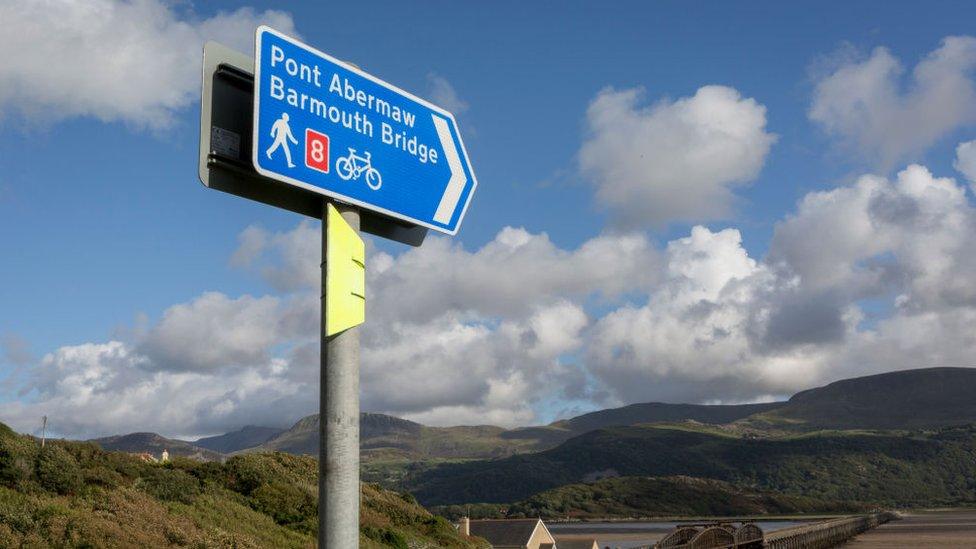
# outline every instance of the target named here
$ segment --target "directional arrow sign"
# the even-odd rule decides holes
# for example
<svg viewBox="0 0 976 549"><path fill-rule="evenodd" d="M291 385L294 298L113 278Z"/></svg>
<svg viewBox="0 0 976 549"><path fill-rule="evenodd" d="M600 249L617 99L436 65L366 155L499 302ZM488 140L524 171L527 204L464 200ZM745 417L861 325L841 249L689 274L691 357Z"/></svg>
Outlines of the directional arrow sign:
<svg viewBox="0 0 976 549"><path fill-rule="evenodd" d="M477 183L453 115L392 85L263 25L256 30L253 162L262 175L452 235L456 233Z"/></svg>

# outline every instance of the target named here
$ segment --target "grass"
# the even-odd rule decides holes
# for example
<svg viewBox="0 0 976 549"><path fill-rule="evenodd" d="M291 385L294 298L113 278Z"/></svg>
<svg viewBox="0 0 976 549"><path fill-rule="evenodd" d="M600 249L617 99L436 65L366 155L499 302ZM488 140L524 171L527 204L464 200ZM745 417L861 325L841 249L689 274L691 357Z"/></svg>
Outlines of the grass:
<svg viewBox="0 0 976 549"><path fill-rule="evenodd" d="M50 441L42 451L36 439L19 435L0 423L0 549L30 547L119 548L123 547L248 548L303 548L316 546L317 524L317 462L310 457L276 453L250 454L233 457L224 463L202 462L181 458L165 464L152 464L125 453L103 451L92 443ZM482 539L460 537L447 519L432 515L408 495L384 490L375 485L362 485L360 535L362 547L475 549L485 547Z"/></svg>

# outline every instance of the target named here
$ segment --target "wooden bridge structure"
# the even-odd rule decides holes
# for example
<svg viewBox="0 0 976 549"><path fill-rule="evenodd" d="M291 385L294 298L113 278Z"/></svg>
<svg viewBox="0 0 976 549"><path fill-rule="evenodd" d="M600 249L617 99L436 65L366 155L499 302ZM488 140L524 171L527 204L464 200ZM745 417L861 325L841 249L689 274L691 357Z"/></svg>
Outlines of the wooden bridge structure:
<svg viewBox="0 0 976 549"><path fill-rule="evenodd" d="M680 525L655 544L641 549L826 549L834 547L859 534L892 520L897 519L897 515L889 512L880 512L871 514L833 519L815 523L799 525L766 533L756 524L749 522L738 523L726 522Z"/></svg>
<svg viewBox="0 0 976 549"><path fill-rule="evenodd" d="M772 532L766 535L766 542L765 547L772 549L824 549L835 547L859 534L899 517L894 513L886 512L836 519L809 525L801 525Z"/></svg>

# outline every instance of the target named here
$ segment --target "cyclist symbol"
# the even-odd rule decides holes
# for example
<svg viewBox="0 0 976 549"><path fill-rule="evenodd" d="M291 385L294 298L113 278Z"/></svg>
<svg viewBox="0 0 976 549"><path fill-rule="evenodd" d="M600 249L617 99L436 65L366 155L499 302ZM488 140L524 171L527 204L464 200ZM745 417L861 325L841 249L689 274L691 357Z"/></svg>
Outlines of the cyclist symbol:
<svg viewBox="0 0 976 549"><path fill-rule="evenodd" d="M338 176L344 180L358 179L365 173L366 184L373 190L378 190L382 184L381 174L371 165L371 153L367 150L363 156L356 155L356 149L349 147L349 156L338 158L335 165Z"/></svg>

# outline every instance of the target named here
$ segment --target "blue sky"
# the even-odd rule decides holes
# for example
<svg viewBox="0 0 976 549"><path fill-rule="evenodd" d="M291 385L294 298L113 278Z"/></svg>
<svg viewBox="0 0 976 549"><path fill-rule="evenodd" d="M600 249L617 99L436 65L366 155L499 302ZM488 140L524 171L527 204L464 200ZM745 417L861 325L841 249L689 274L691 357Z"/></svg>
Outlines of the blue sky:
<svg viewBox="0 0 976 549"><path fill-rule="evenodd" d="M0 44L23 55L22 62L0 61L0 156L0 331L7 353L0 358L0 419L29 430L31 414L50 407L63 415L93 414L92 422L62 420L65 435L151 428L174 434L201 434L260 420L282 425L304 413L296 408L266 415L238 403L268 393L267 407L315 381L306 374L228 400L231 411L205 421L116 419L118 413L99 417L97 400L74 397L50 378L91 367L44 356L77 346L117 341L155 366L135 360L123 368L159 376L196 375L227 379L218 372L298 367L292 354L309 334L280 336L255 351L265 363L227 361L200 368L161 366L162 319L169 308L215 291L237 305L244 296L277 298L280 308L303 298L303 288L287 282L288 241L302 238L299 216L207 189L196 178L199 107L191 55L161 61L168 40L190 52L189 41L216 36L242 49L258 21L285 22L306 42L421 96L453 103L480 184L459 235L411 263L400 245L372 240L380 264L437 272L442 259L456 268L493 244L505 226L524 231L515 240L547 234L557 263L594 238L638 234L649 246L646 281L624 270L614 279L621 289L607 292L599 279L586 289L546 294L528 309L465 305L466 289L455 289L448 304L431 303L431 309L452 314L413 321L382 309L373 318L408 323L398 333L476 334L500 340L507 325L530 325L544 307L568 307L586 318L578 325L550 328L574 341L561 346L554 335L552 356L527 348L541 365L518 374L517 359L500 350L462 350L443 366L457 371L470 360L464 353L497 356L484 372L498 382L460 391L469 401L363 398L376 409L435 423L485 418L509 424L549 421L564 413L641 400L741 401L767 398L840 377L894 366L865 366L880 341L912 330L875 331L879 317L896 324L931 314L950 324L968 317L956 306L971 299L968 286L950 297L933 298L924 292L966 278L972 262L938 269L950 282L906 278L941 259L920 256L923 245L897 230L863 240L889 244L846 257L860 278L817 281L790 253L785 235L776 253L776 226L801 215L796 204L811 192L854 189L864 173L887 179L896 193L898 173L913 162L926 167L934 178L952 177L965 198L953 210L968 221L973 196L957 169L957 145L976 138L972 109L920 94L914 107L912 69L950 38L971 32L976 6L960 2L814 3L753 2L497 3L246 3L211 3L104 2L125 22L151 17L169 26L152 52L112 27L82 35L112 47L73 47L55 34L47 50L30 52L29 31L56 32L54 24L32 15L33 27L11 25ZM619 215L627 207L601 200L598 194L617 173L614 158L601 158L600 132L587 112L601 94L643 90L626 113L636 119L690 98L704 85L722 85L738 94L732 106L751 100L764 110L755 134L770 141L734 181L705 181L726 192L725 211L669 217ZM634 326L659 327L670 274L680 270L667 244L692 237L692 228L699 225L715 236L738 230L742 245L704 235L687 246L719 241L734 248L721 285L758 276L754 271L784 260L794 276L765 282L756 295L799 284L762 314L778 319L782 303L836 301L840 340L803 340L785 354L779 344L746 343L755 356L704 375L691 358L682 374L678 352L616 341L607 331L631 313ZM821 85L846 68L868 70L879 46L905 70L878 77L899 99L865 91L861 105L882 119L875 133L859 131L858 110ZM580 387L560 387L514 414L503 389L546 381L577 376ZM890 117L932 121L933 127L893 143L884 140ZM701 388L754 371L758 367L768 381L724 396ZM887 257L902 280L852 292ZM104 68L126 52L144 57L141 69L120 74ZM917 366L954 362L954 357L910 345ZM414 286L377 278L373 295L394 298ZM962 244L944 242L963 222L934 237L950 259L958 260ZM0 10L7 22L29 17L34 7L15 2ZM77 57L93 82L56 75ZM947 78L953 83L972 83L972 62L966 60ZM507 277L504 261L486 259L485 280ZM91 16L74 9L62 21L92 28ZM247 227L261 253L241 255ZM584 144L594 142L592 166L580 166ZM188 407L216 406L213 395L202 395ZM521 302L537 298L485 289ZM622 346L638 360L618 364ZM704 290L699 299L718 302L719 293ZM379 365L365 380L381 386ZM204 324L232 331L218 316ZM828 118L815 119L818 97ZM175 98L158 90L173 81ZM114 372L111 378L120 383L132 373ZM620 389L647 383L645 392ZM646 172L638 162L624 173ZM656 185L654 177L634 185Z"/></svg>

